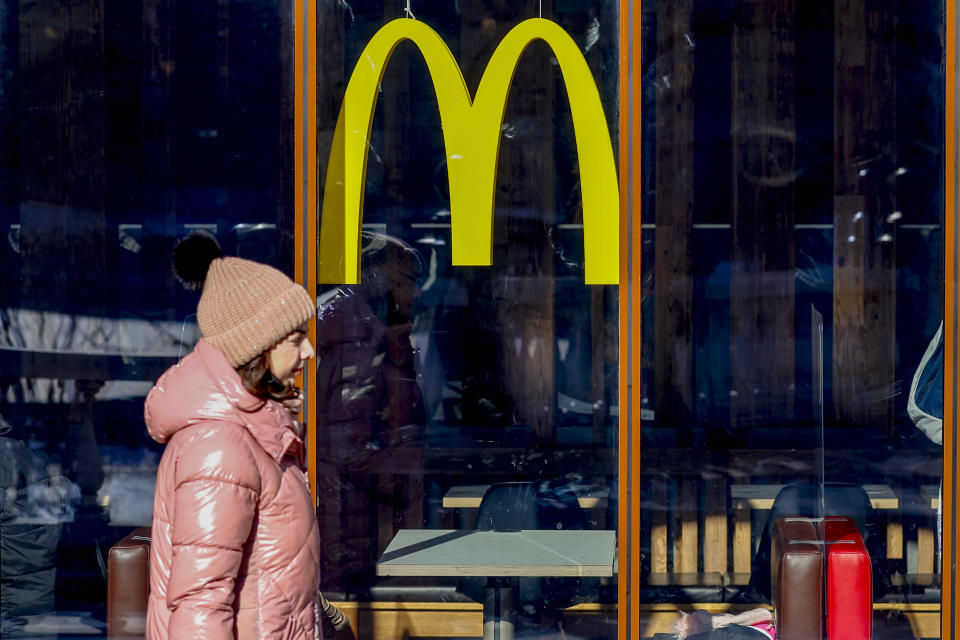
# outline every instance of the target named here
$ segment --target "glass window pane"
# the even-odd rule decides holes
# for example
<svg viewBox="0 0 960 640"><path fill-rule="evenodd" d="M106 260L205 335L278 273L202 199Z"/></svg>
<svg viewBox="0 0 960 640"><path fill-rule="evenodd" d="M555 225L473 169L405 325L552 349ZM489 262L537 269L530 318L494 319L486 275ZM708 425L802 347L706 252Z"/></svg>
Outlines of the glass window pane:
<svg viewBox="0 0 960 640"><path fill-rule="evenodd" d="M323 553L323 584L331 598L475 603L469 617L479 636L484 589L496 580L496 572L461 579L447 576L443 567L420 567L418 576L397 575L387 562L409 530L574 530L577 545L602 533L608 554L606 575L575 578L553 576L534 559L510 560L520 542L504 542L492 561L515 564L522 577L514 585L517 629L611 637L616 634L613 530L616 526L618 297L615 286L584 285L584 216L580 180L583 157L578 157L568 92L595 85L607 122L577 122L591 136L610 136L616 149L618 14L614 3L562 2L543 6L543 18L557 22L571 38L590 75L565 84L556 54L542 41L532 41L518 61L501 123L486 141L477 130L473 146L499 142L493 205L492 267L453 267L451 217L472 215L452 211L448 163L458 160L444 147L457 123L442 126L437 93L451 89L429 71L445 60L425 57L411 41L400 42L384 67L368 139L358 285L322 285L318 293L318 495ZM339 108L365 122L368 103L343 101L346 83L364 70L364 48L384 24L403 15L402 6L371 4L321 8L319 32L319 164L326 169ZM520 21L539 15L537 4L463 2L414 5L416 20L433 30L452 52L471 94L475 94L496 47ZM434 549L439 559L459 535ZM324 210L323 216L343 216L342 210Z"/></svg>
<svg viewBox="0 0 960 640"><path fill-rule="evenodd" d="M228 253L267 262L293 273L292 160L292 69L283 67L293 28L282 2L99 2L86 0L69 4L0 2L0 114L5 138L0 153L0 265L0 458L2 557L2 637L76 637L106 634L106 563L110 547L134 529L151 525L156 468L164 446L150 439L144 427L144 397L159 375L191 350L200 335L196 323L197 293L186 291L172 274L173 243L194 229L208 229Z"/></svg>
<svg viewBox="0 0 960 640"><path fill-rule="evenodd" d="M939 635L939 579L936 505L943 451L934 432L936 420L916 405L942 417L942 381L936 382L936 335L943 318L943 3L934 2L906 5L842 0L833 3L753 2L644 2L644 67L643 354L644 602L737 613L755 608L774 609L781 634L830 631L841 617L831 599L838 588L861 598L848 607L844 638L872 622L874 637L926 637ZM819 587L794 574L790 542L799 540L824 561ZM842 521L849 518L846 544L865 553L857 570L833 571ZM790 613L790 603L809 605L800 620ZM808 611L826 593L826 610Z"/></svg>

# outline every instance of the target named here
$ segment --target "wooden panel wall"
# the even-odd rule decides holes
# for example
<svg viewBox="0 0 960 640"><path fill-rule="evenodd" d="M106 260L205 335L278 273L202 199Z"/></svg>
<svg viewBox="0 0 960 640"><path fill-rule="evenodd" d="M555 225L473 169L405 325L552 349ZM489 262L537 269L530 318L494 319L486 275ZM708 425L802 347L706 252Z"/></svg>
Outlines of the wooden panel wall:
<svg viewBox="0 0 960 640"><path fill-rule="evenodd" d="M139 165L141 192L140 206L143 212L142 231L143 260L145 264L162 264L169 259L177 231L175 199L174 148L174 133L173 77L176 67L176 56L174 27L172 19L173 0L144 0L142 7L142 32L143 44L141 82L141 99L144 106L140 113L142 136L141 160ZM179 286L171 269L165 269L165 284L150 293L162 302L166 319L171 320L176 317L175 302Z"/></svg>
<svg viewBox="0 0 960 640"><path fill-rule="evenodd" d="M16 10L19 18L19 73L20 103L16 121L19 125L21 254L23 259L22 299L25 306L62 310L81 308L92 314L103 313L105 297L102 287L106 263L105 126L104 55L104 4L101 0L72 4L21 2Z"/></svg>
<svg viewBox="0 0 960 640"><path fill-rule="evenodd" d="M497 284L498 322L501 334L500 359L504 390L512 396L516 421L531 427L534 440L549 445L555 441L556 389L556 324L553 250L546 230L556 222L556 178L554 109L556 81L550 62L551 54L547 48L536 44L529 47L518 65L504 116L504 134L501 139L495 200L497 211L494 224L494 263L503 280ZM520 16L553 15L553 1L526 0L521 4L499 1L466 4L462 7L461 50L463 72L473 92L492 52ZM484 279L493 274L477 274Z"/></svg>
<svg viewBox="0 0 960 640"><path fill-rule="evenodd" d="M657 3L657 39L655 137L656 210L655 255L655 406L657 425L677 428L679 444L690 444L694 402L692 239L694 210L694 45L691 38L694 4L692 0Z"/></svg>
<svg viewBox="0 0 960 640"><path fill-rule="evenodd" d="M833 384L835 418L842 424L892 426L896 347L896 278L895 233L887 233L886 218L896 209L896 102L894 17L891 4L872 0L837 0L835 6L835 98Z"/></svg>
<svg viewBox="0 0 960 640"><path fill-rule="evenodd" d="M270 221L292 229L292 68L280 49L293 38L287 10L260 4L237 6L228 0L182 3L171 0L145 0L133 4L116 0L94 0L65 4L6 1L3 5L5 162L18 188L3 190L7 205L20 220L23 267L22 302L27 306L88 315L118 314L145 307L173 317L178 289L167 267L173 242L182 229L177 220L217 222L223 241L236 223ZM106 286L133 264L139 264L139 275L151 282L149 287ZM292 232L278 239L278 265L293 273ZM120 248L120 224L141 224L132 245ZM254 44L244 36L253 30L257 33Z"/></svg>
<svg viewBox="0 0 960 640"><path fill-rule="evenodd" d="M382 82L383 128L384 139L382 153L384 177L382 187L384 199L389 203L386 210L387 234L398 235L403 228L408 200L416 200L416 194L412 194L408 180L413 174L423 172L423 167L410 163L412 146L409 139L414 135L410 130L411 114L411 55L396 55L391 58ZM404 15L405 1L392 0L384 3L383 24ZM409 47L404 53L410 52Z"/></svg>
<svg viewBox="0 0 960 640"><path fill-rule="evenodd" d="M731 361L733 384L731 392L731 424L741 434L750 427L779 422L793 414L795 374L795 343L794 256L796 107L795 83L795 8L793 0L772 0L768 2L740 2L733 35L732 93L733 201L733 272L731 282Z"/></svg>

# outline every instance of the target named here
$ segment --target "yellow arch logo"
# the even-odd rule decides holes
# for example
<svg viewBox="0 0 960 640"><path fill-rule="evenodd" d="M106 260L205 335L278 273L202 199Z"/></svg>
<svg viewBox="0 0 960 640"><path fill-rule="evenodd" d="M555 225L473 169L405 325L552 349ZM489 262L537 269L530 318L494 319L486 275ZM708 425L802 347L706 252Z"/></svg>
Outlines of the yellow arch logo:
<svg viewBox="0 0 960 640"><path fill-rule="evenodd" d="M379 86L386 64L398 43L410 39L424 56L437 96L448 170L451 215L452 259L454 265L490 266L492 259L492 231L496 170L504 109L518 60L530 42L540 39L550 46L558 62L569 97L579 160L584 223L585 279L586 284L617 284L619 276L619 194L613 153L599 94L586 62L572 38L556 23L542 19L529 19L514 27L495 49L472 101L457 61L439 35L426 24L410 19L397 19L382 27L366 46L349 81L337 120L326 176L321 220L318 277L320 283L351 284L359 282L360 231L368 144Z"/></svg>

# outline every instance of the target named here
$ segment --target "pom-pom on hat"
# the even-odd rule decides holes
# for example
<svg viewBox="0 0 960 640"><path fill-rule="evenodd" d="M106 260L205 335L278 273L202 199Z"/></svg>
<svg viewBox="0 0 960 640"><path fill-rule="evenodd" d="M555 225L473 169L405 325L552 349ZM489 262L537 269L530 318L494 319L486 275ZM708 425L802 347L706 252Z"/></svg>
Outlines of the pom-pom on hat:
<svg viewBox="0 0 960 640"><path fill-rule="evenodd" d="M314 315L315 309L312 299L304 288L273 267L241 258L225 256L213 236L205 232L194 232L177 245L174 257L174 266L178 277L187 288L202 290L197 312L199 328L205 340L223 353L235 368L247 363L287 336Z"/></svg>

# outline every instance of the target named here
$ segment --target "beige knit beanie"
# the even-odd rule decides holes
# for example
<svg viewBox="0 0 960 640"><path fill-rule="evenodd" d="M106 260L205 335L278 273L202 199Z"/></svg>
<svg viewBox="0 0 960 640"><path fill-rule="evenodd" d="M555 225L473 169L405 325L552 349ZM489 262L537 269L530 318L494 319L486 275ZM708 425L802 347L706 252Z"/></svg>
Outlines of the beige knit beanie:
<svg viewBox="0 0 960 640"><path fill-rule="evenodd" d="M224 354L232 366L238 367L250 361L287 336L315 314L315 306L307 291L280 271L270 266L241 258L224 256L212 235L196 231L176 246L175 267L178 277L190 288L203 288L197 311L199 328L205 340Z"/></svg>

